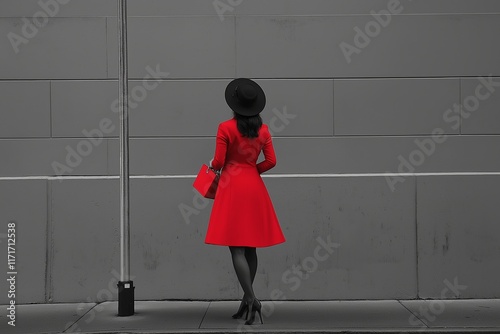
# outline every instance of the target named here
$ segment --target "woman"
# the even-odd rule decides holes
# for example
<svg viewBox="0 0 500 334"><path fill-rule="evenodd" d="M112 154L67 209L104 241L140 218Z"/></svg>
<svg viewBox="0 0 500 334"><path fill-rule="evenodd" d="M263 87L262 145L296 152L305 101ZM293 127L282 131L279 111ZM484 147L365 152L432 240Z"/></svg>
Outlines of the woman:
<svg viewBox="0 0 500 334"><path fill-rule="evenodd" d="M257 311L262 324L261 303L255 296L252 286L257 268L257 260L256 247L267 247L281 243L285 240L268 193L260 174L274 167L276 163L275 154L270 133L259 114L264 108L266 100L264 93L258 84L249 79L239 78L229 83L225 92L226 101L233 112L233 118L219 124L216 139L215 157L209 163L214 170L222 170L209 221L205 242L209 244L229 246L235 271L244 293L239 309L232 318L241 318L246 311L246 324L253 324ZM256 163L261 150L266 160Z"/></svg>

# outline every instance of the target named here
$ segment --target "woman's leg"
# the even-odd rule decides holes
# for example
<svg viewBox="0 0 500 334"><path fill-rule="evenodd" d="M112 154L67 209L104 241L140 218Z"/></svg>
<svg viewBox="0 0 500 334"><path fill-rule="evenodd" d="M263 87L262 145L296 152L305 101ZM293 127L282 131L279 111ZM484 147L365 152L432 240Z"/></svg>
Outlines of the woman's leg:
<svg viewBox="0 0 500 334"><path fill-rule="evenodd" d="M252 285L253 280L252 275L249 264L245 255L245 247L229 246L231 252L233 265L238 279L244 291L246 299L254 299L255 297Z"/></svg>
<svg viewBox="0 0 500 334"><path fill-rule="evenodd" d="M252 284L253 284L257 269L258 261L257 257L256 248L254 247L245 247L245 256L249 266L251 276L251 280Z"/></svg>

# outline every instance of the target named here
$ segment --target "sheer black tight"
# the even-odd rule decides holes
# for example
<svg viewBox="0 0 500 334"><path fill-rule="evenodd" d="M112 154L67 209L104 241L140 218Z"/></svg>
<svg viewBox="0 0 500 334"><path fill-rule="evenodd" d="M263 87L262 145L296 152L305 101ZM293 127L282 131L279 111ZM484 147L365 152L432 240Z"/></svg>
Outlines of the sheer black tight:
<svg viewBox="0 0 500 334"><path fill-rule="evenodd" d="M232 258L233 265L238 279L242 288L244 292L243 300L254 299L255 296L252 285L255 277L258 263L258 261L255 247L249 247L229 246Z"/></svg>

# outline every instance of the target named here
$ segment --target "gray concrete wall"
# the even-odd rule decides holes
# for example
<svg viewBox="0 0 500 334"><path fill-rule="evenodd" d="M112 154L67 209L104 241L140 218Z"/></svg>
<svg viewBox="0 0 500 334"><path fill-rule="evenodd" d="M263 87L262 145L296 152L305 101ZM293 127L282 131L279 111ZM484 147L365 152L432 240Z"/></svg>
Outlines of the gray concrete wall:
<svg viewBox="0 0 500 334"><path fill-rule="evenodd" d="M256 79L267 92L268 103L263 116L273 132L278 164L265 178L288 242L259 250L260 264L256 279L256 294L262 298L323 299L452 298L497 298L500 254L498 201L500 185L500 124L500 46L496 42L500 24L500 2L492 0L388 1L349 0L333 1L322 0L226 1L223 14L208 0L129 0L129 39L131 162L131 267L138 299L233 299L242 295L226 248L203 244L211 203L198 198L190 185L201 164L213 156L216 124L232 116L223 98L224 87L232 78L244 76ZM2 253L6 254L6 223L17 221L18 303L99 301L116 298L115 286L119 269L119 150L118 146L116 0L28 1L2 0L0 6L0 209ZM460 295L441 293L450 284L461 285ZM376 16L369 13L389 10L395 14ZM1 293L0 304L8 302L7 293ZM6 268L6 256L0 256L0 267ZM0 291L7 291L6 280L0 282Z"/></svg>

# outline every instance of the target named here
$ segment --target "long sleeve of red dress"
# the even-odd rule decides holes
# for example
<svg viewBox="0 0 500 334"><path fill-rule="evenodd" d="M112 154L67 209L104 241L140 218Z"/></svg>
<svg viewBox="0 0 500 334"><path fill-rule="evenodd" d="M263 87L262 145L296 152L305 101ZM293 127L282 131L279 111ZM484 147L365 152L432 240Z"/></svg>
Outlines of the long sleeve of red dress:
<svg viewBox="0 0 500 334"><path fill-rule="evenodd" d="M229 138L227 133L225 133L225 130L220 124L217 131L216 140L215 155L212 163L212 167L216 170L220 170L224 165L227 151L228 143Z"/></svg>
<svg viewBox="0 0 500 334"><path fill-rule="evenodd" d="M264 143L263 150L265 160L257 164L257 167L259 174L263 173L274 167L276 164L276 158L274 149L271 136L268 132L266 142Z"/></svg>

